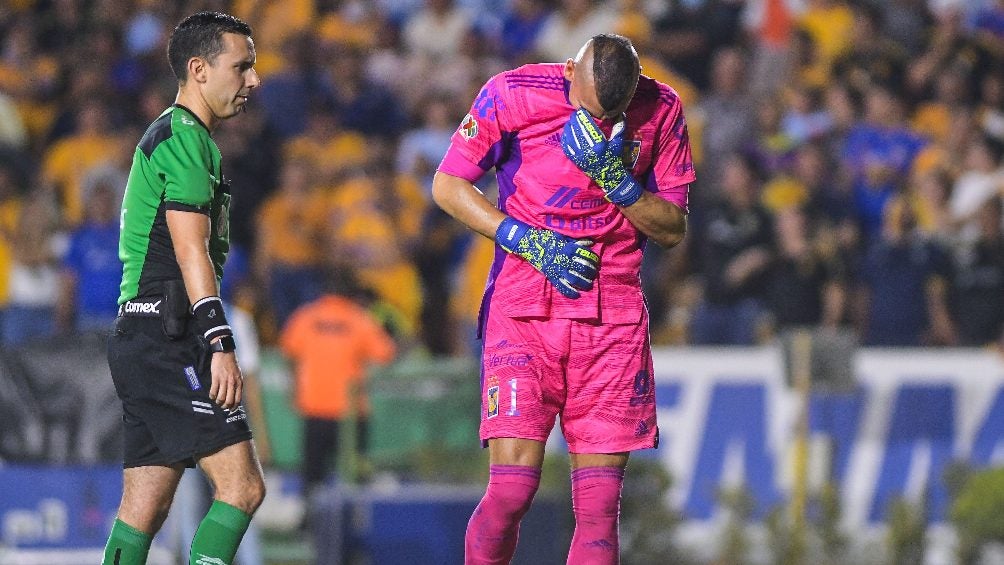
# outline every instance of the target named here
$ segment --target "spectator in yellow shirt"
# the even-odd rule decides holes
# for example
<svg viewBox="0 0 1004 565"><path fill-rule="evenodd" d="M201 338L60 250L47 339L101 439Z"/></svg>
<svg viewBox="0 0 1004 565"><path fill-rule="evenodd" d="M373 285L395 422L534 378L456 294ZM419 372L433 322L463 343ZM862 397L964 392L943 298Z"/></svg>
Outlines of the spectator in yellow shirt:
<svg viewBox="0 0 1004 565"><path fill-rule="evenodd" d="M353 266L362 285L373 290L380 299L396 308L402 315L407 324L404 332L409 333L417 326L422 304L422 292L418 274L402 245L405 230L382 209L377 187L370 178L360 172L335 189L330 196L328 211L328 256Z"/></svg>
<svg viewBox="0 0 1004 565"><path fill-rule="evenodd" d="M101 102L94 100L88 100L81 105L76 115L76 132L58 141L47 150L43 158L42 172L44 181L54 186L60 199L62 224L76 226L83 219L82 180L91 168L120 158L119 151L120 145L110 128L107 110Z"/></svg>
<svg viewBox="0 0 1004 565"><path fill-rule="evenodd" d="M854 23L854 13L845 0L809 0L808 7L798 20L799 27L805 30L811 38L820 57L826 64L830 64L843 55L851 48L851 40Z"/></svg>
<svg viewBox="0 0 1004 565"><path fill-rule="evenodd" d="M256 264L262 280L266 281L276 322L281 326L297 307L318 297L321 290L320 269L323 251L318 244L324 231L325 213L324 196L314 183L310 166L301 160L293 159L284 163L277 191L264 202L259 212Z"/></svg>

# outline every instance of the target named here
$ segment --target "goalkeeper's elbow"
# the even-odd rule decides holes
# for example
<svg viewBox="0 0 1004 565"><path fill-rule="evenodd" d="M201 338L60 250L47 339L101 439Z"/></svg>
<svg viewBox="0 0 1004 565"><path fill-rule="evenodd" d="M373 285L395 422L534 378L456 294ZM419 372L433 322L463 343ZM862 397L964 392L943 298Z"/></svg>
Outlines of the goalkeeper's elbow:
<svg viewBox="0 0 1004 565"><path fill-rule="evenodd" d="M686 234L687 228L686 216L682 214L672 222L655 230L651 233L646 234L650 239L660 246L668 249L679 245L683 240Z"/></svg>
<svg viewBox="0 0 1004 565"><path fill-rule="evenodd" d="M683 240L685 235L685 231L679 232L672 232L651 237L651 239L660 246L667 249L674 247L681 243Z"/></svg>

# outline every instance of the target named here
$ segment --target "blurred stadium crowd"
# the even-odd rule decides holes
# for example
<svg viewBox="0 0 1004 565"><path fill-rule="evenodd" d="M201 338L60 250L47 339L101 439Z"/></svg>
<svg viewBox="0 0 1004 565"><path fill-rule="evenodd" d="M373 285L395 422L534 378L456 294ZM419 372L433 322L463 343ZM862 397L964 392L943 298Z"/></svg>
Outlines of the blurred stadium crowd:
<svg viewBox="0 0 1004 565"><path fill-rule="evenodd" d="M690 233L681 247L667 252L650 245L644 276L656 343L754 344L799 326L848 331L864 345L984 345L1000 341L1004 320L1004 169L1004 1L988 0L210 0L171 2L148 0L5 0L0 9L0 340L9 347L40 336L106 327L114 315L121 268L116 256L119 203L135 145L147 125L172 101L177 87L166 62L165 42L174 24L189 13L204 9L227 10L252 24L263 86L252 94L246 115L226 122L215 134L233 190L232 252L224 282L224 297L254 313L264 342L272 342L293 309L319 294L333 275L357 288L402 340L441 356L468 352L493 245L438 212L429 195L432 176L458 124L487 77L526 62L564 61L596 32L622 32L636 43L645 73L674 87L684 103L699 178L691 190ZM486 175L482 188L492 192L492 175Z"/></svg>

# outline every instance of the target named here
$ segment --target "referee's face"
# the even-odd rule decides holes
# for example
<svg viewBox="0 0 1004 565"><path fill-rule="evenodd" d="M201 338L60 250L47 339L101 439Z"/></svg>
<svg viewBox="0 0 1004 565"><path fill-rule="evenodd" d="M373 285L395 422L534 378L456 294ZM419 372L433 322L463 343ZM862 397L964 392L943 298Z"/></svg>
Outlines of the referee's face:
<svg viewBox="0 0 1004 565"><path fill-rule="evenodd" d="M223 33L224 49L209 66L203 95L215 119L220 120L229 118L240 112L246 104L251 90L260 85L260 80L254 68L256 55L253 42L250 37L234 33Z"/></svg>

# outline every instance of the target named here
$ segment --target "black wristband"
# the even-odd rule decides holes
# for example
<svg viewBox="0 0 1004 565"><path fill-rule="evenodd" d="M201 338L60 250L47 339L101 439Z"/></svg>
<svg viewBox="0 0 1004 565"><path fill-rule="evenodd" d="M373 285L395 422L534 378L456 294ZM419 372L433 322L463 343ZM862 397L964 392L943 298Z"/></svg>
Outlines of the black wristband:
<svg viewBox="0 0 1004 565"><path fill-rule="evenodd" d="M192 312L196 328L204 339L209 341L222 336L231 336L234 332L226 319L221 298L217 296L210 296L197 301L192 308Z"/></svg>
<svg viewBox="0 0 1004 565"><path fill-rule="evenodd" d="M236 343L233 336L224 336L210 343L210 351L213 353L219 353L232 352L236 350Z"/></svg>

